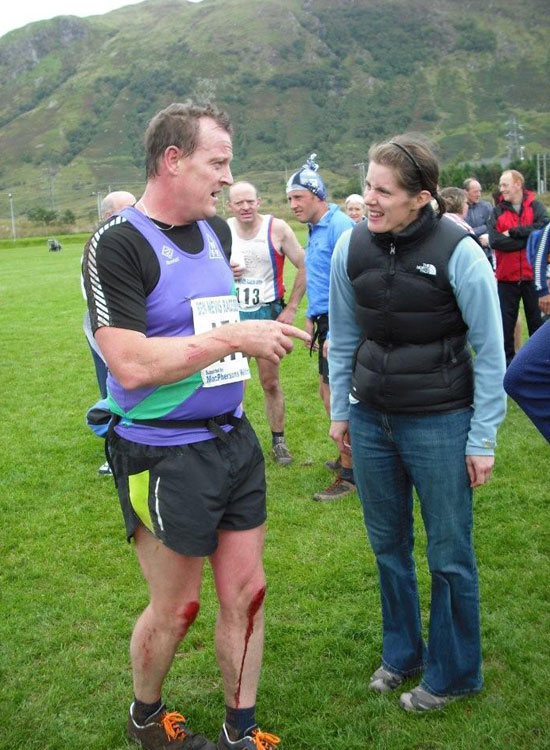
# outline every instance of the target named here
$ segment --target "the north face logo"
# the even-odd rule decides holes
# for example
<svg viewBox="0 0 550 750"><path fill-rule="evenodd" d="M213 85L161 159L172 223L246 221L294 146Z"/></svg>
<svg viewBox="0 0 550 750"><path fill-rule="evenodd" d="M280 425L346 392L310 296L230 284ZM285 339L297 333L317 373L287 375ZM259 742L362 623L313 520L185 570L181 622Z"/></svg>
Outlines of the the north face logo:
<svg viewBox="0 0 550 750"><path fill-rule="evenodd" d="M420 272L419 273L427 275L436 276L437 272L435 266L431 264L427 263L423 263L416 266L416 270Z"/></svg>

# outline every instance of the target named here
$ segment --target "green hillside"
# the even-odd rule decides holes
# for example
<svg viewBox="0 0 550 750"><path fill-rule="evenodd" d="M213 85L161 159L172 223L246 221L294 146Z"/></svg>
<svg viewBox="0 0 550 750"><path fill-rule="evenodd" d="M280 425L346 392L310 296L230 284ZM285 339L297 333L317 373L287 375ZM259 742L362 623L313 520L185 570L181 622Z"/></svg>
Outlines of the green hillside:
<svg viewBox="0 0 550 750"><path fill-rule="evenodd" d="M118 186L139 189L142 182L142 133L151 114L175 99L214 100L229 111L236 127L234 172L238 175L254 172L265 186L282 185L286 171L299 166L310 151L317 151L323 172L331 173L333 183L349 181L357 172L353 165L363 160L370 143L393 133L413 129L429 133L439 145L443 161L502 158L506 155L507 120L514 114L522 125L526 154L550 150L550 55L547 42L550 25L550 4L545 0L490 3L474 0L206 0L198 5L181 0L149 0L103 15L82 19L70 16L32 24L0 38L0 146L3 156L0 172L0 235L9 218L8 191L14 195L19 216L35 205L74 210L81 217L93 218L96 194Z"/></svg>

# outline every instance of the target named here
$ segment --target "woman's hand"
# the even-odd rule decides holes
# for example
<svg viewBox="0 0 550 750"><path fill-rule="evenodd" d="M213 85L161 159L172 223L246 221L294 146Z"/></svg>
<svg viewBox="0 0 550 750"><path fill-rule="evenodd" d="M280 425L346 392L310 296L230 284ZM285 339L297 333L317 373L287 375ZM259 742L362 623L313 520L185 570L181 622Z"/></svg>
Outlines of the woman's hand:
<svg viewBox="0 0 550 750"><path fill-rule="evenodd" d="M466 455L466 465L470 481L471 489L485 484L489 480L494 466L494 456L476 456Z"/></svg>
<svg viewBox="0 0 550 750"><path fill-rule="evenodd" d="M330 437L334 440L338 447L340 454L351 455L351 448L349 432L349 421L332 421L329 433Z"/></svg>

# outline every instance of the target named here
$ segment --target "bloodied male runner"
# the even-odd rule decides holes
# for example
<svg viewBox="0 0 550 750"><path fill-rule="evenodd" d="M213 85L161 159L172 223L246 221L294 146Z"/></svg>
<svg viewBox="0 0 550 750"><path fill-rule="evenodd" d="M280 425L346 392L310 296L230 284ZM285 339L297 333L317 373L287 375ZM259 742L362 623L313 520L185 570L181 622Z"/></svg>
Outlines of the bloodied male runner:
<svg viewBox="0 0 550 750"><path fill-rule="evenodd" d="M150 602L136 622L130 643L134 696L128 715L127 735L148 750L273 750L280 739L259 729L255 717L256 692L262 660L265 583L262 558L266 514L264 461L258 441L242 410L243 381L249 377L247 357L263 358L275 364L293 348L292 336L308 341L305 332L271 319L240 322L229 261L231 236L227 223L215 215L220 190L232 183L230 168L232 153L231 127L227 116L212 106L199 107L189 102L170 105L151 120L145 137L147 182L144 194L136 205L111 218L92 238L84 262L85 283L94 334L109 366L108 396L113 418L107 446L129 539L134 539L137 556L150 592ZM210 561L219 604L216 632L216 653L224 684L226 718L216 744L192 730L181 713L167 710L160 692L178 646L198 616L201 579L205 557Z"/></svg>

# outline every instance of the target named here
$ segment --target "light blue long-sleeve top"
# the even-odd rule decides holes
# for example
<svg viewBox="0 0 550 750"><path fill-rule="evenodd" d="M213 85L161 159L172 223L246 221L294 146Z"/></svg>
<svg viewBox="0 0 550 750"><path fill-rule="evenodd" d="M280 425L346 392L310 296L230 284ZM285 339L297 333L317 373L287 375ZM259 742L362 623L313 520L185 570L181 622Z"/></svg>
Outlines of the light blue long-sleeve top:
<svg viewBox="0 0 550 750"><path fill-rule="evenodd" d="M309 236L305 257L306 277L306 292L308 304L306 315L309 318L328 312L331 257L340 236L349 228L355 226L353 222L336 204L328 203L329 209L315 225L308 224Z"/></svg>
<svg viewBox="0 0 550 750"><path fill-rule="evenodd" d="M497 429L506 414L506 397L502 383L506 367L504 353L502 323L496 283L492 270L482 250L472 238L466 236L458 244L449 261L448 270L450 282L463 318L468 328L468 341L473 351L474 389L473 413L466 448L465 455L494 455ZM362 334L355 318L355 295L347 273L347 264L351 231L347 231L340 237L332 257L329 308L330 331L329 363L331 398L331 417L333 421L348 421L352 373L352 360Z"/></svg>

